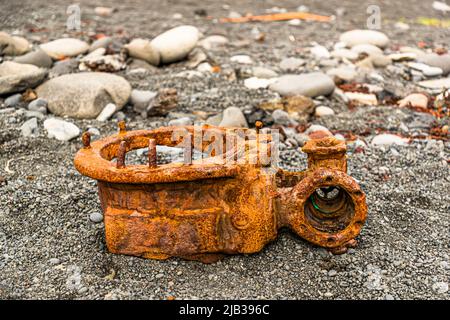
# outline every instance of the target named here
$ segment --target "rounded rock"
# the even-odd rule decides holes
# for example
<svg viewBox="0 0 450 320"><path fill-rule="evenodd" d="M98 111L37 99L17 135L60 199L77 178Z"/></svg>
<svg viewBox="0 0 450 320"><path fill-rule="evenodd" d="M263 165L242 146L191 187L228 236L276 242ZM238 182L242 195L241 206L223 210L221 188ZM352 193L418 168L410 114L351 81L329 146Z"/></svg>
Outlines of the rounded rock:
<svg viewBox="0 0 450 320"><path fill-rule="evenodd" d="M237 107L229 107L223 111L223 114L222 119L219 125L221 127L241 127L248 128L248 124L244 115L242 111Z"/></svg>
<svg viewBox="0 0 450 320"><path fill-rule="evenodd" d="M36 111L40 112L44 114L47 113L47 104L48 104L46 100L41 98L39 98L32 101L28 104L28 110L32 111Z"/></svg>
<svg viewBox="0 0 450 320"><path fill-rule="evenodd" d="M62 38L40 45L40 48L48 54L52 58L56 60L66 57L72 57L87 52L89 49L89 45L85 42L81 40L73 38Z"/></svg>
<svg viewBox="0 0 450 320"><path fill-rule="evenodd" d="M225 37L220 35L211 35L200 41L199 44L201 46L205 49L208 50L213 50L221 48L228 44L229 42L228 38Z"/></svg>
<svg viewBox="0 0 450 320"><path fill-rule="evenodd" d="M348 46L352 47L361 44L371 44L381 48L383 48L387 46L389 42L389 38L383 33L378 31L373 30L359 29L348 31L340 35L340 41L345 43Z"/></svg>
<svg viewBox="0 0 450 320"><path fill-rule="evenodd" d="M258 78L267 79L274 78L278 76L278 74L274 71L268 68L262 67L253 67L252 69L252 73L254 77Z"/></svg>
<svg viewBox="0 0 450 320"><path fill-rule="evenodd" d="M273 111L272 116L274 120L275 124L284 125L286 126L291 124L294 122L286 111L279 109Z"/></svg>
<svg viewBox="0 0 450 320"><path fill-rule="evenodd" d="M318 72L309 73L298 75L285 75L278 78L277 81L269 86L270 89L277 92L281 95L285 96L302 95L310 97L314 97L322 95L329 95L334 91L335 87L334 81L328 76L322 73Z"/></svg>
<svg viewBox="0 0 450 320"><path fill-rule="evenodd" d="M25 38L16 36L11 36L4 32L0 32L0 54L12 56L16 56L21 55L29 51L30 46L29 42Z"/></svg>
<svg viewBox="0 0 450 320"><path fill-rule="evenodd" d="M315 116L319 117L330 116L335 114L334 110L326 106L318 106L315 110Z"/></svg>
<svg viewBox="0 0 450 320"><path fill-rule="evenodd" d="M371 144L375 146L381 146L386 145L384 146L397 145L406 145L408 141L408 139L392 134L379 134L372 139Z"/></svg>
<svg viewBox="0 0 450 320"><path fill-rule="evenodd" d="M29 88L33 88L40 83L41 83L47 74L47 72L45 69L39 68L34 65L26 64L22 64L10 61L7 61L0 64L0 95L10 93L19 92Z"/></svg>
<svg viewBox="0 0 450 320"><path fill-rule="evenodd" d="M168 125L171 126L188 126L193 124L193 122L191 118L189 117L181 117L183 118L174 119L170 121L169 121Z"/></svg>
<svg viewBox="0 0 450 320"><path fill-rule="evenodd" d="M22 100L22 95L20 94L15 94L5 99L4 103L6 107L17 107Z"/></svg>
<svg viewBox="0 0 450 320"><path fill-rule="evenodd" d="M141 112L146 110L152 100L156 97L158 93L153 91L145 90L141 90L133 89L131 93L131 97L130 98L132 104L133 104L135 112Z"/></svg>
<svg viewBox="0 0 450 320"><path fill-rule="evenodd" d="M143 60L155 66L157 66L160 62L160 54L156 48L152 44L149 40L143 39L137 38L139 39L133 39L129 44L125 45L125 47L131 57Z"/></svg>
<svg viewBox="0 0 450 320"><path fill-rule="evenodd" d="M15 58L14 61L15 62L23 64L29 64L34 65L38 67L45 68L49 68L52 66L53 62L49 55L39 48L38 50L30 52L22 56Z"/></svg>
<svg viewBox="0 0 450 320"><path fill-rule="evenodd" d="M90 221L95 223L99 223L103 221L103 215L101 213L97 212L92 212L94 213L91 213L89 217Z"/></svg>
<svg viewBox="0 0 450 320"><path fill-rule="evenodd" d="M195 47L199 38L199 31L195 26L184 25L169 30L159 35L151 41L151 45L159 52L161 61L163 63L172 63L184 59Z"/></svg>
<svg viewBox="0 0 450 320"><path fill-rule="evenodd" d="M294 71L298 69L300 67L306 64L306 62L305 60L293 57L283 59L280 63L280 68L284 71Z"/></svg>
<svg viewBox="0 0 450 320"><path fill-rule="evenodd" d="M49 111L58 116L66 116L83 119L90 118L96 118L108 103L114 103L119 111L127 102L131 93L131 86L125 79L119 76L107 73L97 72L85 72L81 73L64 75L50 80L39 86L36 90L38 97L42 98L48 101L48 107Z"/></svg>
<svg viewBox="0 0 450 320"><path fill-rule="evenodd" d="M450 73L450 54L447 54L439 55L435 53L430 53L432 54L427 54L423 55L418 58L418 61L423 63L432 67L440 68L443 72L444 76Z"/></svg>
<svg viewBox="0 0 450 320"><path fill-rule="evenodd" d="M47 131L48 135L48 138L54 138L61 141L68 141L76 137L80 134L80 130L77 126L72 123L58 119L51 118L44 121L44 127Z"/></svg>
<svg viewBox="0 0 450 320"><path fill-rule="evenodd" d="M351 50L352 51L358 54L365 53L370 56L377 55L382 55L383 53L383 51L378 47L374 45L370 44L359 44L352 47Z"/></svg>

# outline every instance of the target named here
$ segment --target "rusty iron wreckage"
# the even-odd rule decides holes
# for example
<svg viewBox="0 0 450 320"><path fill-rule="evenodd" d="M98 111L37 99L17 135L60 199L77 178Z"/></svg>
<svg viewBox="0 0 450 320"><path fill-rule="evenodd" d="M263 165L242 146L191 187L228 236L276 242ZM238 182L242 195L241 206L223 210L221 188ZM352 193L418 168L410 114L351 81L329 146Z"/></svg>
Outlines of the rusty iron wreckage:
<svg viewBox="0 0 450 320"><path fill-rule="evenodd" d="M75 156L75 167L82 174L98 181L98 191L103 212L107 247L110 252L154 259L163 259L174 257L197 260L207 263L216 261L226 254L242 253L246 254L258 252L269 242L275 239L280 228L287 227L305 240L330 250L334 253L343 253L350 247L356 246L355 238L360 232L366 219L367 207L364 193L356 181L347 174L346 143L333 137L308 140L301 150L308 155L307 170L300 172L291 172L276 168L270 160L276 156L274 135L263 131L261 122L256 122L256 129L226 128L210 126L164 127L153 130L126 131L125 122L120 122L117 134L92 142L89 133L85 132L82 137L83 147ZM184 147L184 163L157 164L157 145ZM148 147L148 165L127 165L125 160L127 151ZM209 151L209 157L196 160L192 159L193 150L204 152ZM212 140L216 147L211 151Z"/></svg>

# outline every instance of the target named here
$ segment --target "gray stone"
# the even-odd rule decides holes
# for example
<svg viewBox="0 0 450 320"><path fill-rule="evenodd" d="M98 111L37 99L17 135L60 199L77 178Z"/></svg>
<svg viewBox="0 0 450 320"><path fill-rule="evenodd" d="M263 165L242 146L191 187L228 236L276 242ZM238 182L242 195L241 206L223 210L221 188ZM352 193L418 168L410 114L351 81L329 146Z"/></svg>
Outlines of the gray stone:
<svg viewBox="0 0 450 320"><path fill-rule="evenodd" d="M25 118L29 119L30 118L36 118L40 120L43 120L45 117L43 113L38 111L31 111L27 110L23 112L25 113L24 114Z"/></svg>
<svg viewBox="0 0 450 320"><path fill-rule="evenodd" d="M380 55L373 55L370 57L372 64L376 67L380 68L384 68L391 64L392 64L392 62L391 58L382 54L378 54Z"/></svg>
<svg viewBox="0 0 450 320"><path fill-rule="evenodd" d="M129 72L136 72L136 70L143 71L141 72L152 71L158 68L156 68L156 67L143 60L135 58L134 58L132 62L128 65L130 70Z"/></svg>
<svg viewBox="0 0 450 320"><path fill-rule="evenodd" d="M188 126L193 124L193 122L191 118L189 117L183 117L178 119L174 119L170 121L169 121L168 125L171 126Z"/></svg>
<svg viewBox="0 0 450 320"><path fill-rule="evenodd" d="M310 49L311 54L318 60L323 59L329 59L331 55L327 48L321 45L316 45L311 48Z"/></svg>
<svg viewBox="0 0 450 320"><path fill-rule="evenodd" d="M358 53L355 52L351 50L344 48L340 48L342 49L337 49L331 52L331 56L337 58L343 59L356 60L358 57Z"/></svg>
<svg viewBox="0 0 450 320"><path fill-rule="evenodd" d="M33 65L16 63L15 62L7 61L0 64L0 95L4 94L17 92L22 91L28 88L33 88L37 85L42 82L48 72L45 69L39 68Z"/></svg>
<svg viewBox="0 0 450 320"><path fill-rule="evenodd" d="M274 119L275 124L277 124L287 126L295 122L290 118L289 114L286 111L279 109L276 110L274 110L272 114L272 118Z"/></svg>
<svg viewBox="0 0 450 320"><path fill-rule="evenodd" d="M60 59L64 57L73 57L86 52L89 50L89 45L85 42L81 40L73 38L63 38L61 39L54 40L44 44L40 44L40 48L48 54L52 58L56 60Z"/></svg>
<svg viewBox="0 0 450 320"><path fill-rule="evenodd" d="M328 76L322 73L318 72L313 72L315 73L310 73L298 75L286 75L282 76L274 83L269 86L270 89L277 92L281 95L285 96L302 95L310 97L314 97L322 95L328 95L332 93L335 87L333 80Z"/></svg>
<svg viewBox="0 0 450 320"><path fill-rule="evenodd" d="M208 62L204 62L204 63L199 64L197 68L195 69L199 72L206 73L210 73L212 71L212 67Z"/></svg>
<svg viewBox="0 0 450 320"><path fill-rule="evenodd" d="M151 41L151 45L159 52L162 63L169 63L178 61L183 59L193 50L197 43L199 38L199 31L195 26L184 25L169 30L159 35Z"/></svg>
<svg viewBox="0 0 450 320"><path fill-rule="evenodd" d="M56 115L78 118L96 118L108 103L114 103L119 111L126 103L130 97L131 89L130 84L123 78L119 76L107 73L97 72L86 72L82 73L65 75L50 80L39 86L36 90L38 97L43 98L48 101L48 107L49 111Z"/></svg>
<svg viewBox="0 0 450 320"><path fill-rule="evenodd" d="M141 112L146 110L152 100L155 99L158 93L153 91L145 90L140 90L134 89L131 91L131 95L130 100L133 105L136 112Z"/></svg>
<svg viewBox="0 0 450 320"><path fill-rule="evenodd" d="M99 223L103 221L103 215L101 213L97 212L92 212L94 213L91 213L89 217L90 221L94 222L95 223Z"/></svg>
<svg viewBox="0 0 450 320"><path fill-rule="evenodd" d="M117 109L117 107L116 105L112 103L108 103L100 113L95 120L103 122L109 119L114 113Z"/></svg>
<svg viewBox="0 0 450 320"><path fill-rule="evenodd" d="M422 72L424 75L429 77L438 76L443 74L443 70L441 68L437 67L433 67L426 64L414 62L409 62L408 65L409 67Z"/></svg>
<svg viewBox="0 0 450 320"><path fill-rule="evenodd" d="M88 129L87 132L88 132L92 135L90 136L100 136L100 132L99 129L95 128L96 127L92 127Z"/></svg>
<svg viewBox="0 0 450 320"><path fill-rule="evenodd" d="M446 75L450 73L450 54L447 54L439 55L435 53L430 53L432 54L427 54L420 56L419 55L418 61L430 66L435 67L442 69L444 75Z"/></svg>
<svg viewBox="0 0 450 320"><path fill-rule="evenodd" d="M194 48L189 54L187 58L188 60L186 64L185 64L187 68L194 68L198 66L203 62L208 63L204 61L206 61L208 57L207 56L203 51L198 48Z"/></svg>
<svg viewBox="0 0 450 320"><path fill-rule="evenodd" d="M228 44L229 42L228 38L225 37L220 35L213 35L205 38L200 41L199 40L199 45L203 47L204 49L209 50L216 50L222 48Z"/></svg>
<svg viewBox="0 0 450 320"><path fill-rule="evenodd" d="M293 138L297 141L298 145L301 147L309 140L310 140L309 136L303 133L296 133Z"/></svg>
<svg viewBox="0 0 450 320"><path fill-rule="evenodd" d="M437 282L433 284L432 289L439 294L443 294L447 292L449 288L449 287L447 282Z"/></svg>
<svg viewBox="0 0 450 320"><path fill-rule="evenodd" d="M280 64L280 68L284 71L294 71L305 64L306 64L306 61L302 59L291 57L290 58L286 58L281 61Z"/></svg>
<svg viewBox="0 0 450 320"><path fill-rule="evenodd" d="M332 134L327 127L321 125L313 124L304 132L304 133L308 135L315 132L321 131L326 133L331 136L332 136Z"/></svg>
<svg viewBox="0 0 450 320"><path fill-rule="evenodd" d="M40 113L46 114L47 112L47 104L48 104L46 100L41 98L39 98L32 101L28 104L28 110L33 111L42 112Z"/></svg>
<svg viewBox="0 0 450 320"><path fill-rule="evenodd" d="M253 67L252 70L253 76L257 78L268 79L273 78L278 76L278 74L274 71L268 68L262 67Z"/></svg>
<svg viewBox="0 0 450 320"><path fill-rule="evenodd" d="M372 139L371 144L375 146L386 146L395 145L407 145L408 139L392 134L381 134L377 135Z"/></svg>
<svg viewBox="0 0 450 320"><path fill-rule="evenodd" d="M276 78L272 78L268 79L262 78L252 77L244 80L244 86L250 89L254 89L267 88L268 86L276 81Z"/></svg>
<svg viewBox="0 0 450 320"><path fill-rule="evenodd" d="M121 121L126 119L126 115L121 111L119 111L115 113L113 117L118 121Z"/></svg>
<svg viewBox="0 0 450 320"><path fill-rule="evenodd" d="M230 61L233 62L241 64L252 64L253 62L252 58L248 55L241 54L239 55L235 55L231 57L230 56Z"/></svg>
<svg viewBox="0 0 450 320"><path fill-rule="evenodd" d="M352 47L351 50L352 51L358 54L363 53L365 53L370 56L377 55L383 55L383 51L378 47L374 45L370 44L359 44Z"/></svg>
<svg viewBox="0 0 450 320"><path fill-rule="evenodd" d="M6 107L17 107L22 100L22 95L20 94L15 94L5 99L4 103Z"/></svg>
<svg viewBox="0 0 450 320"><path fill-rule="evenodd" d="M332 269L328 271L328 276L333 277L337 275L337 271L333 269Z"/></svg>
<svg viewBox="0 0 450 320"><path fill-rule="evenodd" d="M80 134L80 130L77 126L72 123L55 118L51 118L44 121L44 127L48 134L48 138L54 138L61 141L68 141L76 137Z"/></svg>
<svg viewBox="0 0 450 320"><path fill-rule="evenodd" d="M433 89L438 89L440 90L446 88L450 88L450 78L441 78L439 79L422 81L418 82L419 85L426 88Z"/></svg>
<svg viewBox="0 0 450 320"><path fill-rule="evenodd" d="M319 117L330 116L335 114L334 110L326 106L318 106L315 110L315 116Z"/></svg>
<svg viewBox="0 0 450 320"><path fill-rule="evenodd" d="M128 53L131 57L143 60L151 64L152 65L157 66L160 62L160 53L150 41L146 39L136 38L138 39L133 39L130 43L124 46Z"/></svg>
<svg viewBox="0 0 450 320"><path fill-rule="evenodd" d="M336 77L336 78L351 82L352 81L358 76L358 73L354 67L345 65L343 65L337 68L333 68L327 71L327 75L331 77Z"/></svg>
<svg viewBox="0 0 450 320"><path fill-rule="evenodd" d="M0 110L0 114L12 113L12 112L16 111L16 109L11 107L6 107L8 108L1 108Z"/></svg>
<svg viewBox="0 0 450 320"><path fill-rule="evenodd" d="M246 119L242 111L237 107L229 107L223 111L223 116L219 126L224 127L243 127L247 128L248 126Z"/></svg>
<svg viewBox="0 0 450 320"><path fill-rule="evenodd" d="M51 258L50 260L49 258L49 263L52 265L56 265L60 264L60 259L56 258Z"/></svg>
<svg viewBox="0 0 450 320"><path fill-rule="evenodd" d="M215 126L219 126L222 120L223 116L223 114L221 113L214 115L210 117L206 120L206 124L212 125Z"/></svg>
<svg viewBox="0 0 450 320"><path fill-rule="evenodd" d="M90 45L89 52L92 52L100 48L105 48L105 49L113 42L113 38L109 37L104 37L96 40Z"/></svg>
<svg viewBox="0 0 450 320"><path fill-rule="evenodd" d="M365 30L357 29L355 30L348 31L340 35L340 41L346 43L346 45L352 47L359 44L371 44L382 48L386 47L389 42L389 38L383 33L378 31L372 30Z"/></svg>
<svg viewBox="0 0 450 320"><path fill-rule="evenodd" d="M29 64L34 65L38 67L45 68L49 68L52 66L53 62L49 55L39 48L38 50L30 52L22 56L15 58L14 61L15 62L23 64Z"/></svg>
<svg viewBox="0 0 450 320"><path fill-rule="evenodd" d="M65 59L67 60L59 61L55 62L52 68L50 69L49 76L51 78L57 77L63 75L72 73L78 69L79 61L76 59Z"/></svg>
<svg viewBox="0 0 450 320"><path fill-rule="evenodd" d="M37 134L38 126L37 120L36 118L32 118L23 123L23 124L20 129L21 129L22 136L27 137L29 137Z"/></svg>
<svg viewBox="0 0 450 320"><path fill-rule="evenodd" d="M0 55L4 55L15 56L21 55L29 51L30 45L28 41L25 38L16 36L11 36L4 32L0 32Z"/></svg>

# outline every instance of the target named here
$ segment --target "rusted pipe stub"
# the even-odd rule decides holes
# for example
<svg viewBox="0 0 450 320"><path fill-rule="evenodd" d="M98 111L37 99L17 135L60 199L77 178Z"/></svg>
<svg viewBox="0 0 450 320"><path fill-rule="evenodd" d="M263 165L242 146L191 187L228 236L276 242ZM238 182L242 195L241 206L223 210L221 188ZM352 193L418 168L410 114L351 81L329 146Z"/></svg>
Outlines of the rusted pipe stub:
<svg viewBox="0 0 450 320"><path fill-rule="evenodd" d="M291 228L301 237L311 242L324 247L337 247L345 243L354 238L359 234L367 216L367 207L364 193L354 179L349 176L342 171L326 169L317 169L317 170L305 173L305 177L293 188L283 193L279 203L279 210L278 214L281 221L285 221L285 224ZM316 189L328 186L337 186L343 189L348 195L354 209L346 227L342 230L334 232L325 232L313 227L309 219L305 213L305 206Z"/></svg>

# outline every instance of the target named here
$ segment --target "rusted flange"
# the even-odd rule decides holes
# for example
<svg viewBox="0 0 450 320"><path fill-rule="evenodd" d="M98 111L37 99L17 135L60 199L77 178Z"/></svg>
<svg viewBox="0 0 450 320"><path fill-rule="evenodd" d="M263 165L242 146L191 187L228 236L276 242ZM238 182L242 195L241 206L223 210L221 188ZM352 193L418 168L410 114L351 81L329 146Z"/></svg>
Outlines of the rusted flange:
<svg viewBox="0 0 450 320"><path fill-rule="evenodd" d="M327 169L318 169L306 173L303 179L289 192L284 194L281 200L283 204L280 214L286 216L284 220L288 226L294 230L299 236L311 242L320 246L330 248L342 246L350 240L355 238L359 234L366 219L367 207L364 194L355 180L342 171ZM323 204L323 208L319 207L314 198L316 192L322 188L326 188L332 187L337 189L336 194L330 205Z"/></svg>
<svg viewBox="0 0 450 320"><path fill-rule="evenodd" d="M119 165L112 163L112 159L117 157L119 161L123 161L124 153L136 149L148 147L150 140L153 140L156 145L179 146L188 134L194 134L195 128L191 126L182 128L178 127L166 127L154 130L140 130L127 132L122 125L118 134L90 143L86 135L83 135L84 148L77 153L74 161L76 169L81 173L96 180L119 183L155 183L185 181L213 178L233 177L239 172L239 166L224 160L232 157L237 151L236 149L230 150L226 153L198 161L193 161L187 165L183 163L172 163L155 166L143 165ZM207 126L203 129L208 131L210 135L225 136L238 139L233 130ZM192 147L203 150L208 145L196 146L192 139ZM179 137L174 137L174 132L180 132Z"/></svg>

